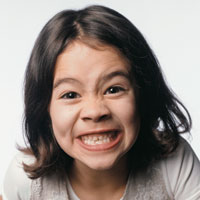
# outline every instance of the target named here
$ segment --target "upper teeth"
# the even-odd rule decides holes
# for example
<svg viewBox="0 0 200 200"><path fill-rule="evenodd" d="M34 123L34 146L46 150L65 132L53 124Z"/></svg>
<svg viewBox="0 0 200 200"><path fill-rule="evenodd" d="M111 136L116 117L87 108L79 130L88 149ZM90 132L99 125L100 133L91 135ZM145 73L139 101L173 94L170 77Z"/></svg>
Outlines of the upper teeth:
<svg viewBox="0 0 200 200"><path fill-rule="evenodd" d="M109 143L112 137L112 134L104 134L106 135L95 136L89 135L91 136L82 136L82 140L85 144L92 145L107 143Z"/></svg>

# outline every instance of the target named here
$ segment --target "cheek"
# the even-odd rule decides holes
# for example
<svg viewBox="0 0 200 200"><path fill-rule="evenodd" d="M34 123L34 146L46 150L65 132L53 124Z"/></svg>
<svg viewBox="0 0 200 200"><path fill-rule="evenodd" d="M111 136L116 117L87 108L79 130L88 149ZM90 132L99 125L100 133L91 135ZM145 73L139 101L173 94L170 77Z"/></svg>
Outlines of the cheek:
<svg viewBox="0 0 200 200"><path fill-rule="evenodd" d="M113 112L118 119L120 120L123 125L128 126L126 125L132 126L138 121L138 117L137 110L135 103L134 96L133 97L132 95L128 97L120 100L120 101L111 102L110 107L111 107Z"/></svg>
<svg viewBox="0 0 200 200"><path fill-rule="evenodd" d="M131 97L123 99L123 101L119 101L112 105L112 109L115 115L116 116L123 127L125 132L124 139L124 148L130 148L134 143L138 135L139 130L140 126L140 121L136 106L136 105L134 102L134 97Z"/></svg>
<svg viewBox="0 0 200 200"><path fill-rule="evenodd" d="M50 115L52 123L53 130L56 137L61 136L59 137L64 137L68 136L73 126L75 119L75 114L76 112L74 110L66 108L66 106L62 106L54 104L53 106L53 103L50 107Z"/></svg>
<svg viewBox="0 0 200 200"><path fill-rule="evenodd" d="M50 115L52 123L52 126L55 138L60 147L69 155L71 155L70 152L71 152L70 149L72 148L73 140L73 133L72 131L75 119L75 112L72 110L67 109L66 106L53 106L53 104L50 108Z"/></svg>

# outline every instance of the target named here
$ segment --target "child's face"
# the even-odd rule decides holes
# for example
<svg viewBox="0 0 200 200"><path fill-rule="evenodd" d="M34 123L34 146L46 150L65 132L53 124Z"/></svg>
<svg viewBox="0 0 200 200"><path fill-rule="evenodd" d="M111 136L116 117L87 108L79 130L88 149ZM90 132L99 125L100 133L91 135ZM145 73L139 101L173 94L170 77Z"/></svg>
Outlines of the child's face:
<svg viewBox="0 0 200 200"><path fill-rule="evenodd" d="M130 67L123 57L112 47L106 46L100 50L92 48L80 42L76 41L69 46L58 58L55 66L54 85L52 96L49 108L53 128L56 139L61 148L69 155L73 157L77 166L86 166L93 169L102 170L109 169L113 167L133 145L137 137L139 129L139 118L136 111L136 101L133 89L128 78L128 68Z"/></svg>

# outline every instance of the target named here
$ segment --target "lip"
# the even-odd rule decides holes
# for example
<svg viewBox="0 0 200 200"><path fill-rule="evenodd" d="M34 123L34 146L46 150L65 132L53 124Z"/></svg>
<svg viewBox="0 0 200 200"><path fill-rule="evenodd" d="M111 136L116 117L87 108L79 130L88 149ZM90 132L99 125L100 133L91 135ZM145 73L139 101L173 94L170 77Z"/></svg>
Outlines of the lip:
<svg viewBox="0 0 200 200"><path fill-rule="evenodd" d="M122 138L122 132L118 129L101 129L99 130L91 130L86 132L80 133L78 137L76 139L78 143L79 143L81 147L89 151L105 151L109 150L113 148L119 144ZM116 134L116 137L108 143L93 145L89 145L84 143L81 138L82 136L97 135L107 134L110 133Z"/></svg>
<svg viewBox="0 0 200 200"><path fill-rule="evenodd" d="M91 130L84 132L81 133L77 136L79 137L87 135L103 134L105 133L114 132L118 132L121 130L117 129L94 129L96 130Z"/></svg>

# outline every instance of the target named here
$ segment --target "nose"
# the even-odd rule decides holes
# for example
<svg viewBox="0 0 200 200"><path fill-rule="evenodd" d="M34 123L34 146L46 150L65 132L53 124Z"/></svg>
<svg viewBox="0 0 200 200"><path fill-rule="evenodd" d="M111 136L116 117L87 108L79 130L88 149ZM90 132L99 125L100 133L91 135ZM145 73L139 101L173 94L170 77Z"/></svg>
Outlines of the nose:
<svg viewBox="0 0 200 200"><path fill-rule="evenodd" d="M101 100L94 98L90 98L85 101L83 108L82 108L80 116L83 121L87 121L89 120L94 122L98 122L106 120L110 118L111 117L111 113L109 107Z"/></svg>

